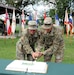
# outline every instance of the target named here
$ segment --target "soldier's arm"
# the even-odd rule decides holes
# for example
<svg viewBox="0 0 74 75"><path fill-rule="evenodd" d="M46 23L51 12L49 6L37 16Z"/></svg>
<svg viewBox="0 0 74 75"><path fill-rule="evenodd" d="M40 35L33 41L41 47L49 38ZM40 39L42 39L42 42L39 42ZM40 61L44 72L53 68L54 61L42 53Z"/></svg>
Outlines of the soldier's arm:
<svg viewBox="0 0 74 75"><path fill-rule="evenodd" d="M52 46L43 52L44 55L49 54L53 54L58 48L60 43L62 43L61 47L62 45L61 49L62 48L64 47L64 43L63 38L61 34L57 34L59 35L55 35L55 40L54 38Z"/></svg>
<svg viewBox="0 0 74 75"><path fill-rule="evenodd" d="M21 41L23 46L23 48L27 54L32 54L33 52L32 48L30 47L28 38L24 35L24 36L21 37Z"/></svg>
<svg viewBox="0 0 74 75"><path fill-rule="evenodd" d="M42 45L44 45L43 40L43 36L41 34L40 37L37 42L37 47L35 48L36 52L41 52L41 50L42 50L44 46Z"/></svg>

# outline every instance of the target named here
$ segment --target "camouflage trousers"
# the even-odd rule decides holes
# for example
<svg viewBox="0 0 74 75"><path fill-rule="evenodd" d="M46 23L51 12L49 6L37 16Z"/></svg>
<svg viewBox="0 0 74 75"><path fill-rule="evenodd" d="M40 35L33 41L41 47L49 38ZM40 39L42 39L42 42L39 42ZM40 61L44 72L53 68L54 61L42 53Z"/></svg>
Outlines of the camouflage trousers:
<svg viewBox="0 0 74 75"><path fill-rule="evenodd" d="M19 41L16 45L16 59L21 60L26 60L33 61L35 59L33 59L31 54L27 54L24 50L22 45Z"/></svg>
<svg viewBox="0 0 74 75"><path fill-rule="evenodd" d="M64 53L64 50L62 49L59 50L59 48L57 51L52 54L48 55L44 55L44 61L47 62L51 61L53 54L55 58L55 60L56 63L62 62Z"/></svg>

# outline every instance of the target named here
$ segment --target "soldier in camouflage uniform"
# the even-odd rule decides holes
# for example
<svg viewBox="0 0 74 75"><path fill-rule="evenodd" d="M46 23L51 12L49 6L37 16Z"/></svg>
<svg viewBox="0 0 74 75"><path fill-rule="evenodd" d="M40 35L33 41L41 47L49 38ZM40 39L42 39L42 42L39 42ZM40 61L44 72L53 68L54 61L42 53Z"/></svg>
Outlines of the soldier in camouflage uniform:
<svg viewBox="0 0 74 75"><path fill-rule="evenodd" d="M25 30L23 34L23 35L16 44L16 55L17 59L24 60L28 60L32 61L33 60L39 55L41 54L39 52L35 52L35 45L40 36L38 30L37 29L37 25L35 21L29 21L28 24L28 28L26 29Z"/></svg>
<svg viewBox="0 0 74 75"><path fill-rule="evenodd" d="M53 26L52 22L52 18L50 17L46 17L44 21L44 25L42 25L41 35L40 39L38 43L38 45L36 49L36 51L41 51L42 47L44 50L43 54L44 56L44 61L46 62L51 61L52 56L54 53L55 58L55 62L62 62L64 51L64 41L62 35L62 29L59 27ZM40 55L39 56L40 58Z"/></svg>

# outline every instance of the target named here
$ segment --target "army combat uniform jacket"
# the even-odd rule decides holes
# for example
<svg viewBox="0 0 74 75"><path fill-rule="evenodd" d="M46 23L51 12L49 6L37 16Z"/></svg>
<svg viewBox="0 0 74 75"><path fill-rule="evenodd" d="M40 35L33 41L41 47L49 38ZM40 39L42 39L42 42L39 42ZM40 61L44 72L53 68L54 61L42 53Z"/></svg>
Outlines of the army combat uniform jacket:
<svg viewBox="0 0 74 75"><path fill-rule="evenodd" d="M44 53L43 51L44 57L45 62L46 61L50 61L53 54L55 55L55 61L60 60L58 61L62 61L63 54L64 50L64 42L62 34L62 29L60 28L56 28L58 27L53 26L51 32L45 34L43 30L41 32L40 40L38 41L38 45L36 49L36 51L42 51L40 50L44 49Z"/></svg>
<svg viewBox="0 0 74 75"><path fill-rule="evenodd" d="M35 52L35 47L36 43L39 38L40 35L39 34L38 29L34 35L29 34L28 29L26 29L23 34L23 35L16 44L16 55L17 59L24 60L24 59L27 60L33 60L32 55L31 57L32 52Z"/></svg>

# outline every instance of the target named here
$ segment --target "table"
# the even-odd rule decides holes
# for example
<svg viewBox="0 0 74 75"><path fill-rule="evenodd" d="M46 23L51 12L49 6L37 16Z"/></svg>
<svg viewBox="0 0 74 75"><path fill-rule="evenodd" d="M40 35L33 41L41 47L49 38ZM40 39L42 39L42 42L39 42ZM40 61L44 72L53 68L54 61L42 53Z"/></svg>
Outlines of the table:
<svg viewBox="0 0 74 75"><path fill-rule="evenodd" d="M2 59L0 59L0 75L74 75L74 64L69 64L59 63L47 62L48 66L48 70L46 74L42 74L32 73L21 72L9 71L5 70L6 66L14 60ZM16 63L16 65L17 65L17 64Z"/></svg>

